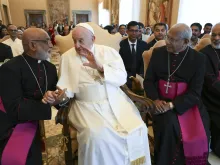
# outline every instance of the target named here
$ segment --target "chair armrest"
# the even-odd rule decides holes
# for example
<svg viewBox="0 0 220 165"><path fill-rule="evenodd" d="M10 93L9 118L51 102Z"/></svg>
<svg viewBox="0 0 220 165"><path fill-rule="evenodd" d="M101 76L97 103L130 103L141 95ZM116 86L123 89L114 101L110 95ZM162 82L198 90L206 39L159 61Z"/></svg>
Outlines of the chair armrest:
<svg viewBox="0 0 220 165"><path fill-rule="evenodd" d="M68 119L69 108L71 103L71 99L67 104L59 109L56 116L55 120L56 124L60 124L63 125L62 133L64 140L61 148L66 152L64 154L65 158L65 164L68 165L72 165L74 160L72 152L72 140L70 136L69 124Z"/></svg>
<svg viewBox="0 0 220 165"><path fill-rule="evenodd" d="M122 90L132 101L141 105L140 108L138 108L140 112L148 113L149 112L153 112L156 108L154 102L150 99L143 96L140 96L131 91L127 86L128 85L124 85L120 87Z"/></svg>
<svg viewBox="0 0 220 165"><path fill-rule="evenodd" d="M55 118L55 123L58 124L58 123L62 125L67 125L68 123L68 118L69 108L70 106L68 102L67 104L59 109Z"/></svg>

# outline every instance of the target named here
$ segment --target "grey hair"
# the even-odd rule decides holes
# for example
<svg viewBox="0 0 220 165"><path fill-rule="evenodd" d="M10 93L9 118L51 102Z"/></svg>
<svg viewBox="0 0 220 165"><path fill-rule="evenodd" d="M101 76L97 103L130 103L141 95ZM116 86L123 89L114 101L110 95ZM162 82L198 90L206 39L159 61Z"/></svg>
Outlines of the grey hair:
<svg viewBox="0 0 220 165"><path fill-rule="evenodd" d="M191 28L187 25L183 23L179 23L174 25L173 25L170 30L175 29L173 28L178 29L180 29L178 34L180 38L185 39L186 39L190 40L192 36L192 32Z"/></svg>

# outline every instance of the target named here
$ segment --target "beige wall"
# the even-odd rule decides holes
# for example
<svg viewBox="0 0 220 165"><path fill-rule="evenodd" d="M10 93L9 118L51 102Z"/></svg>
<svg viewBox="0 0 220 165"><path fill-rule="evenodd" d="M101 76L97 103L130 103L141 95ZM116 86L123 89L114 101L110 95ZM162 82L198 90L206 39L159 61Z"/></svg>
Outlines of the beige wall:
<svg viewBox="0 0 220 165"><path fill-rule="evenodd" d="M92 12L92 16L91 21L98 24L98 0L70 0L70 20L74 19L72 17L72 10L91 10Z"/></svg>
<svg viewBox="0 0 220 165"><path fill-rule="evenodd" d="M3 22L3 24L6 24L5 19L5 15L3 9L3 5L6 5L8 9L8 13L9 21L8 23L11 23L12 22L11 18L10 9L10 5L8 0L0 0L0 18Z"/></svg>
<svg viewBox="0 0 220 165"><path fill-rule="evenodd" d="M47 10L47 0L0 0L1 8L1 12L0 17L1 19L1 14L4 19L2 8L2 4L7 4L5 5L10 6L11 18L12 23L19 26L20 25L25 26L26 22L24 12L25 9L30 10ZM100 0L69 0L70 4L70 11L69 16L70 14L70 20L72 20L72 10L91 10L92 12L92 22L94 22L98 24L98 1ZM140 13L140 21L144 23L146 22L147 12L147 4L150 0L140 0L141 4ZM175 24L177 21L178 15L179 1L181 0L173 0L172 14L171 19L171 25ZM46 23L50 22L49 19L48 12L46 12L46 17L47 21Z"/></svg>
<svg viewBox="0 0 220 165"><path fill-rule="evenodd" d="M178 15L179 6L180 0L173 0L172 12L171 21L171 26L177 23Z"/></svg>
<svg viewBox="0 0 220 165"><path fill-rule="evenodd" d="M45 0L8 0L10 5L10 9L12 21L12 23L18 26L26 26L26 20L24 12L25 8L27 10L47 10L47 1ZM47 13L46 11L46 15L47 23L49 16L48 18Z"/></svg>
<svg viewBox="0 0 220 165"><path fill-rule="evenodd" d="M47 0L0 0L0 2L3 1L9 1L11 15L12 23L18 26L23 25L21 26L26 26L26 21L24 12L25 8L27 10L47 10ZM70 4L70 20L72 20L72 10L91 10L92 12L92 22L98 23L98 0L69 0ZM46 22L47 24L50 23L49 17L48 14L48 10L46 13Z"/></svg>

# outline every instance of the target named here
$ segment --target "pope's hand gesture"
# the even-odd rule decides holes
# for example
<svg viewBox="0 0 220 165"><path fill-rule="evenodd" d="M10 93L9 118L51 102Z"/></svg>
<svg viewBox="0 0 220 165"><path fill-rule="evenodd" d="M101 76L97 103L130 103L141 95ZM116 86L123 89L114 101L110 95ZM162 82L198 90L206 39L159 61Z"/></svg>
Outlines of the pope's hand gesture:
<svg viewBox="0 0 220 165"><path fill-rule="evenodd" d="M86 48L81 46L82 52L84 53L80 54L85 57L86 57L89 62L87 63L85 63L82 65L90 67L94 69L96 69L101 72L103 72L104 71L102 66L99 66L96 61L94 55L91 51Z"/></svg>

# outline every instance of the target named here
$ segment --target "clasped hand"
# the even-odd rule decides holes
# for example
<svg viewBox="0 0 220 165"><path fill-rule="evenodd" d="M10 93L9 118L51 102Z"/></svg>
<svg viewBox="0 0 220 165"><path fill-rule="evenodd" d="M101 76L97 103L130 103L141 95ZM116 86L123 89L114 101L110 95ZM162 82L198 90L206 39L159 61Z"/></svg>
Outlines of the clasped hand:
<svg viewBox="0 0 220 165"><path fill-rule="evenodd" d="M45 104L49 103L51 106L56 105L63 101L63 99L67 98L66 97L66 94L65 93L66 89L63 89L63 90L58 87L57 86L57 90L53 91L47 91L43 97L42 102Z"/></svg>
<svg viewBox="0 0 220 165"><path fill-rule="evenodd" d="M101 72L105 71L103 69L103 67L99 66L96 61L94 55L91 51L86 48L81 46L81 52L83 52L79 55L86 57L89 62L87 63L82 64L85 66L88 66L94 69L96 69Z"/></svg>
<svg viewBox="0 0 220 165"><path fill-rule="evenodd" d="M167 101L159 100L155 100L154 103L156 107L155 115L156 114L161 114L166 112L171 109L169 103L165 102Z"/></svg>

